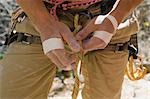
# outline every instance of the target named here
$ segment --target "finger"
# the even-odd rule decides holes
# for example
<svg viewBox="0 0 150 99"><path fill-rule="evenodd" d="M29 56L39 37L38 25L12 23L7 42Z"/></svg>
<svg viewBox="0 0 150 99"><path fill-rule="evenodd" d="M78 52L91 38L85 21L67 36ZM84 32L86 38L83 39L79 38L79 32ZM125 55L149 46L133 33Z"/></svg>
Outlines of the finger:
<svg viewBox="0 0 150 99"><path fill-rule="evenodd" d="M83 42L83 48L85 52L96 50L100 49L104 49L106 45L106 43L102 40L96 37L92 37L91 39L84 41Z"/></svg>
<svg viewBox="0 0 150 99"><path fill-rule="evenodd" d="M48 59L49 57L51 61L60 69L66 68L66 66L62 65L62 64L58 59L56 56L56 54L55 56L52 52L48 52L50 53L47 53Z"/></svg>
<svg viewBox="0 0 150 99"><path fill-rule="evenodd" d="M58 49L60 50L56 50L52 51L56 56L61 63L65 66L68 66L75 62L75 58L74 58L68 53L64 50L62 49Z"/></svg>
<svg viewBox="0 0 150 99"><path fill-rule="evenodd" d="M73 34L67 26L63 25L63 27L60 32L63 38L67 43L70 47L72 51L77 52L81 51L80 50L80 46L73 35Z"/></svg>
<svg viewBox="0 0 150 99"><path fill-rule="evenodd" d="M76 68L76 63L72 63L70 66L68 66L62 70L67 71L68 71L72 70Z"/></svg>
<svg viewBox="0 0 150 99"><path fill-rule="evenodd" d="M72 65L67 66L63 66L61 62L60 62L56 56L57 55L55 55L52 53L48 53L47 55L51 60L59 69L67 71L73 70L75 67L75 63L70 64Z"/></svg>
<svg viewBox="0 0 150 99"><path fill-rule="evenodd" d="M84 27L81 31L77 33L76 38L78 40L83 40L84 39L90 34L94 31L95 31L97 27L94 23L95 19L94 19L89 22L91 23L86 24L88 25Z"/></svg>

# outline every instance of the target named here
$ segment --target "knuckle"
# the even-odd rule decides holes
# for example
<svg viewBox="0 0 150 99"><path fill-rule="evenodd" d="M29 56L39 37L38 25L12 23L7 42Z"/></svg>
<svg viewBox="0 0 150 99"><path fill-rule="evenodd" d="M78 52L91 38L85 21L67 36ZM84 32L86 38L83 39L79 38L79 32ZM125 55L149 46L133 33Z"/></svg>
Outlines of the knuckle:
<svg viewBox="0 0 150 99"><path fill-rule="evenodd" d="M65 38L69 39L70 35L68 32L63 32L61 33Z"/></svg>
<svg viewBox="0 0 150 99"><path fill-rule="evenodd" d="M69 46L75 46L73 45L77 43L75 39L71 38L69 42L67 42L71 45Z"/></svg>
<svg viewBox="0 0 150 99"><path fill-rule="evenodd" d="M81 39L84 35L85 31L83 31L79 33L78 35Z"/></svg>
<svg viewBox="0 0 150 99"><path fill-rule="evenodd" d="M62 57L60 61L61 61L62 64L66 66L70 64L70 60L65 56L66 57Z"/></svg>
<svg viewBox="0 0 150 99"><path fill-rule="evenodd" d="M72 63L73 59L71 58L66 58L65 60L64 58L63 64L66 66L70 65Z"/></svg>
<svg viewBox="0 0 150 99"><path fill-rule="evenodd" d="M69 62L67 61L62 61L63 65L68 66L69 64Z"/></svg>

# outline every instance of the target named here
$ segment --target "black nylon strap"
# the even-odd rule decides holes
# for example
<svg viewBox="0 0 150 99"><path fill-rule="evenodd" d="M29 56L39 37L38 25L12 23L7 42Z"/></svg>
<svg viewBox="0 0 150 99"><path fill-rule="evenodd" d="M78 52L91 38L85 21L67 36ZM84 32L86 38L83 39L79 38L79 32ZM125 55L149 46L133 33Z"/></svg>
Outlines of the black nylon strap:
<svg viewBox="0 0 150 99"><path fill-rule="evenodd" d="M134 59L137 59L138 49L138 45L137 34L133 34L135 35L132 35L129 42L130 42L130 44L128 48L129 52L129 57L132 56L133 56Z"/></svg>
<svg viewBox="0 0 150 99"><path fill-rule="evenodd" d="M41 40L39 36L36 36L25 33L15 33L11 34L11 35L6 44L4 45L9 45L14 42L16 41L17 42L22 42L24 44L41 44Z"/></svg>

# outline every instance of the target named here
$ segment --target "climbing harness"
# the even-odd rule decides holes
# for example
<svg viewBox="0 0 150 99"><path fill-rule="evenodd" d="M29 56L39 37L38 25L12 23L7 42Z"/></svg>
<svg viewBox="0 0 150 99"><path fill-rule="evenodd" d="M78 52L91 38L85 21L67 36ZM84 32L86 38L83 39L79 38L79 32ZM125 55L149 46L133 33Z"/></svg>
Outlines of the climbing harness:
<svg viewBox="0 0 150 99"><path fill-rule="evenodd" d="M73 8L78 8L80 6L88 6L92 4L94 4L103 0L89 0L81 2L71 2L65 3L65 1L63 0L43 0L51 4L53 4L53 6L50 10L50 14L53 15L58 21L57 14L57 8L62 8L62 10L67 10ZM134 65L134 57L132 54L129 59L129 63L126 69L127 76L132 80L137 80L143 78L147 71L147 70L142 64L142 59L138 56L139 63ZM78 94L80 86L81 83L85 81L84 80L82 76L81 69L83 57L83 50L80 50L82 51L76 54L78 63L77 64L77 68L72 71L74 71L75 81L75 82L72 95L72 99L77 99ZM106 47L105 50L116 51L121 51L126 50L128 46L128 42L127 42L123 44L117 44L113 45L111 44ZM83 28L82 25L79 24L79 21L80 13L76 14L75 13L74 20L74 28L73 34L75 35ZM31 44L35 38L37 39L36 42L41 40L38 38L40 37L36 37L32 35L28 35L24 35L26 33L23 33L24 36L23 37L25 36L25 38L30 38L32 37L33 39L29 41L32 41ZM100 11L101 10L100 7L99 7L96 13L91 13L93 14L91 18L95 16L96 15L100 14L99 10ZM18 21L22 21L24 18L24 16L23 15L22 19L18 19L14 24L12 28L14 29L15 26ZM117 0L117 1L114 6L111 12L115 9L118 4L120 0ZM81 46L82 46L82 42L79 42ZM134 70L133 66L133 64L136 68ZM15 21L17 19L16 17ZM27 42L29 42L28 40Z"/></svg>

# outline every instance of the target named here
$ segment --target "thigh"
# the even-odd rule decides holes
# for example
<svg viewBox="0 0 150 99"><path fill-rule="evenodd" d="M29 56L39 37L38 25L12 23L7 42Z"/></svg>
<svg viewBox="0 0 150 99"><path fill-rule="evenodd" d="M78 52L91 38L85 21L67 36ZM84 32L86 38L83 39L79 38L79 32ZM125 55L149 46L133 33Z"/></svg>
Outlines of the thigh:
<svg viewBox="0 0 150 99"><path fill-rule="evenodd" d="M120 99L120 93L122 85L124 74L124 70L128 60L128 51L121 52L105 51L95 51L90 53L84 57L83 64L83 73L85 77L85 86L82 93L83 97L83 99Z"/></svg>
<svg viewBox="0 0 150 99"><path fill-rule="evenodd" d="M49 92L50 87L52 83L53 79L55 75L56 67L52 63L43 53L41 44L36 44L26 45L19 43L13 43L8 50L7 53L2 61L0 61L1 70L0 73L1 78L0 83L0 98L3 99L46 99Z"/></svg>

